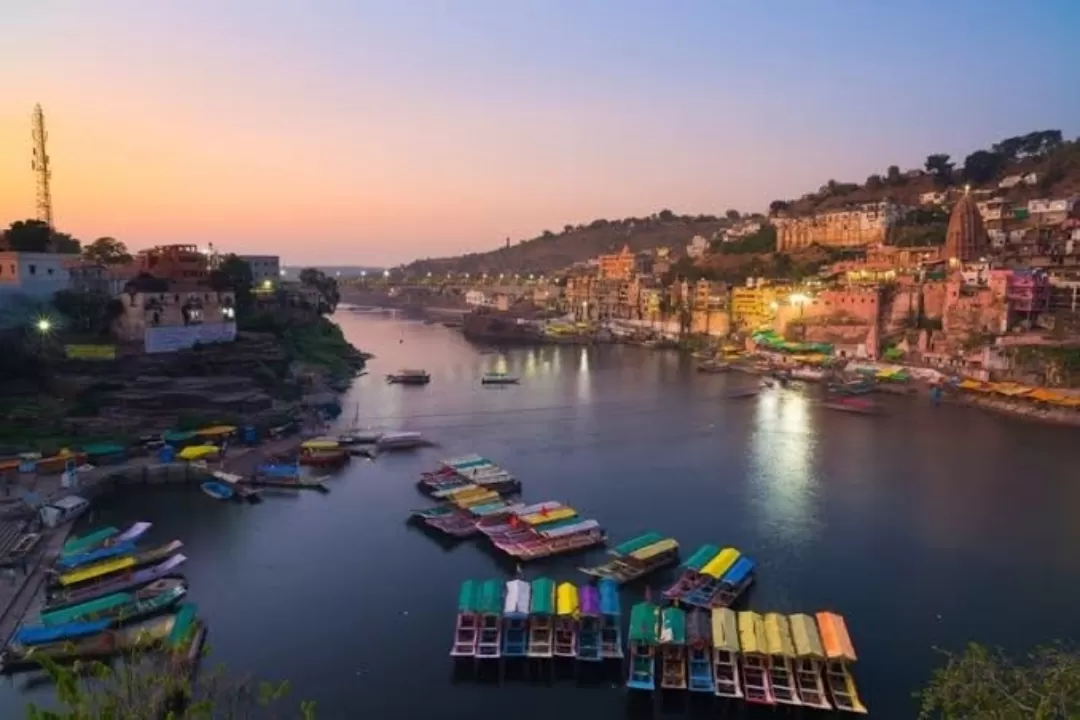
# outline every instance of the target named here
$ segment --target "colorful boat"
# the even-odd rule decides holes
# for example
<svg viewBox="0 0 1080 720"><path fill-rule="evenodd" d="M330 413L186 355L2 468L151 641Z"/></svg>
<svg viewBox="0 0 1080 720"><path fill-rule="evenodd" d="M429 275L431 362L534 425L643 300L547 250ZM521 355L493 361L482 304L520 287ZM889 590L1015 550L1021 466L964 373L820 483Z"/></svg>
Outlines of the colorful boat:
<svg viewBox="0 0 1080 720"><path fill-rule="evenodd" d="M709 611L697 609L688 612L687 625L688 690L695 692L715 693L715 686L712 663L711 620L711 615Z"/></svg>
<svg viewBox="0 0 1080 720"><path fill-rule="evenodd" d="M553 658L553 632L552 621L554 612L555 596L555 585L553 581L547 578L538 578L531 583L528 645L526 655L530 658Z"/></svg>
<svg viewBox="0 0 1080 720"><path fill-rule="evenodd" d="M480 519L476 526L480 532L490 536L497 536L505 534L514 530L521 526L524 522L521 518L542 513L551 513L564 507L561 503L553 500L541 503L526 505L516 504L509 508L510 512L503 514L496 514Z"/></svg>
<svg viewBox="0 0 1080 720"><path fill-rule="evenodd" d="M672 538L665 538L657 533L648 533L618 546L610 551L616 558L599 566L579 568L580 572L597 577L607 577L619 583L624 583L639 579L653 572L678 562L679 552L679 543Z"/></svg>
<svg viewBox="0 0 1080 720"><path fill-rule="evenodd" d="M231 500L235 495L233 488L229 485L223 482L215 481L206 481L200 485L202 492L215 499L223 501Z"/></svg>
<svg viewBox="0 0 1080 720"><path fill-rule="evenodd" d="M586 520L572 525L535 531L528 539L495 541L495 547L510 556L519 560L528 561L576 551L605 542L605 535L596 520Z"/></svg>
<svg viewBox="0 0 1080 720"><path fill-rule="evenodd" d="M621 610L621 604L618 585L610 579L601 579L597 587L599 594L601 618L600 646L602 660L623 659L623 652Z"/></svg>
<svg viewBox="0 0 1080 720"><path fill-rule="evenodd" d="M69 587L133 569L145 565L156 563L178 552L183 546L182 541L174 541L166 545L142 552L97 563L60 574L51 581L54 586Z"/></svg>
<svg viewBox="0 0 1080 720"><path fill-rule="evenodd" d="M179 578L166 578L154 582L133 592L116 593L75 605L41 614L40 621L44 626L54 626L79 621L89 621L107 619L118 624L168 608L183 598L186 593L186 582Z"/></svg>
<svg viewBox="0 0 1080 720"><path fill-rule="evenodd" d="M502 654L504 658L525 657L528 641L528 625L530 606L531 587L529 583L520 579L507 581L503 607Z"/></svg>
<svg viewBox="0 0 1080 720"><path fill-rule="evenodd" d="M578 591L580 605L579 612L579 622L577 638L576 656L579 661L596 662L602 660L601 635L601 606L600 593L597 587L589 585L580 587Z"/></svg>
<svg viewBox="0 0 1080 720"><path fill-rule="evenodd" d="M61 551L61 556L74 555L89 551L103 544L113 537L119 534L119 529L115 527L110 526L97 529L85 535L68 539L64 544Z"/></svg>
<svg viewBox="0 0 1080 720"><path fill-rule="evenodd" d="M718 546L707 544L698 548L682 565L682 572L679 578L673 585L663 592L663 597L667 600L673 600L681 598L699 585L704 580L701 571L721 550Z"/></svg>
<svg viewBox="0 0 1080 720"><path fill-rule="evenodd" d="M780 704L801 706L802 704L797 692L792 663L796 656L795 649L787 616L774 612L765 614L764 625L767 650L770 656L769 665L769 677L774 699Z"/></svg>
<svg viewBox="0 0 1080 720"><path fill-rule="evenodd" d="M54 626L24 626L18 629L14 635L11 642L15 647L25 647L81 638L100 633L109 627L111 621L105 620L77 622Z"/></svg>
<svg viewBox="0 0 1080 720"><path fill-rule="evenodd" d="M740 699L744 696L740 679L739 666L740 643L736 613L729 608L716 608L711 611L711 630L713 650L713 675L716 695L720 697Z"/></svg>
<svg viewBox="0 0 1080 720"><path fill-rule="evenodd" d="M300 446L301 450L322 451L328 451L340 449L341 444L338 439L321 437L319 438L314 438L302 442Z"/></svg>
<svg viewBox="0 0 1080 720"><path fill-rule="evenodd" d="M704 608L709 608L711 599L719 590L722 576L733 566L740 556L740 552L734 548L726 547L710 560L701 570L702 581L682 597L682 600L688 604Z"/></svg>
<svg viewBox="0 0 1080 720"><path fill-rule="evenodd" d="M553 654L557 657L576 657L578 621L580 608L578 591L576 586L568 582L563 582L556 587L556 614L554 624Z"/></svg>
<svg viewBox="0 0 1080 720"><path fill-rule="evenodd" d="M457 617L453 644L450 655L457 658L466 657L475 657L476 653L479 631L480 587L479 583L471 579L463 582L459 592Z"/></svg>
<svg viewBox="0 0 1080 720"><path fill-rule="evenodd" d="M113 576L99 582L73 588L60 589L51 594L43 612L50 612L89 601L104 596L137 588L167 577L187 560L183 554L177 554L157 565L137 570L130 570L119 576Z"/></svg>
<svg viewBox="0 0 1080 720"><path fill-rule="evenodd" d="M718 589L708 600L709 607L731 607L735 602L749 587L753 583L756 563L748 557L743 554L721 578Z"/></svg>
<svg viewBox="0 0 1080 720"><path fill-rule="evenodd" d="M9 646L0 656L0 671L7 673L28 669L37 669L41 667L39 659L45 656L54 662L64 663L82 659L109 657L116 654L148 648L162 643L169 637L176 619L176 615L168 615L116 630L107 630L91 636L74 641L67 640L27 647Z"/></svg>
<svg viewBox="0 0 1080 720"><path fill-rule="evenodd" d="M631 689L650 691L655 690L655 661L658 638L659 612L658 606L648 600L634 605L631 611L628 638L630 663L627 687Z"/></svg>
<svg viewBox="0 0 1080 720"><path fill-rule="evenodd" d="M829 710L832 706L828 699L822 677L822 670L825 659L824 651L816 622L811 616L804 614L793 614L788 617L795 649L795 682L798 695L804 705L820 709Z"/></svg>
<svg viewBox="0 0 1080 720"><path fill-rule="evenodd" d="M867 709L859 697L849 665L857 659L843 616L829 612L817 612L816 618L826 658L826 683L833 706L838 710L866 715Z"/></svg>
<svg viewBox="0 0 1080 720"><path fill-rule="evenodd" d="M480 591L479 622L479 632L476 651L476 659L497 659L501 657L501 638L503 599L502 593L503 583L498 580L491 579L482 583Z"/></svg>
<svg viewBox="0 0 1080 720"><path fill-rule="evenodd" d="M776 701L773 695L770 681L768 643L765 634L764 621L759 614L749 611L738 612L738 630L742 656L741 666L746 702L759 704L774 705Z"/></svg>
<svg viewBox="0 0 1080 720"><path fill-rule="evenodd" d="M299 455L298 459L299 465L318 467L337 467L346 463L351 457L349 453L343 449L317 450L303 449Z"/></svg>
<svg viewBox="0 0 1080 720"><path fill-rule="evenodd" d="M67 571L119 556L127 555L135 552L136 545L133 541L116 543L108 546L100 546L84 552L60 557L56 563L56 568L61 571Z"/></svg>
<svg viewBox="0 0 1080 720"><path fill-rule="evenodd" d="M662 689L683 690L687 689L687 613L682 608L671 606L663 609L661 613L660 636L660 656L661 676L660 685Z"/></svg>

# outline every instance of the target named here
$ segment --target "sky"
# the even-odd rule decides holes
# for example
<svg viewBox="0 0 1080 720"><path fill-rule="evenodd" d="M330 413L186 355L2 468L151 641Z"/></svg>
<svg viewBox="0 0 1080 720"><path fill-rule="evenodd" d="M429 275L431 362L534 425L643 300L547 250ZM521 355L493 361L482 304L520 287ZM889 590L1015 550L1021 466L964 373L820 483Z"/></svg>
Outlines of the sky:
<svg viewBox="0 0 1080 720"><path fill-rule="evenodd" d="M56 227L84 240L113 235L135 249L172 242L212 243L222 252L279 254L285 263L394 265L425 257L480 251L592 219L643 216L667 207L682 214L763 211L771 200L799 196L830 180L861 181L891 164L917 168L931 152L963 155L1008 136L1057 127L1073 138L1080 132L1080 2L1074 0L452 0L37 0L6 7L0 29L0 226L34 214L34 179L30 171L30 113L41 102L48 123Z"/></svg>

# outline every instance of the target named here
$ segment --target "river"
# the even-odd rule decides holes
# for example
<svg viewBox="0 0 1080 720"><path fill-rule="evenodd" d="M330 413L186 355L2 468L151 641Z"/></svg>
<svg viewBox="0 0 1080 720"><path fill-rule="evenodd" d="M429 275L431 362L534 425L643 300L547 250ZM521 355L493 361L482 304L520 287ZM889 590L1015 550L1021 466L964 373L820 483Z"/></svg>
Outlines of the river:
<svg viewBox="0 0 1080 720"><path fill-rule="evenodd" d="M337 318L351 342L376 356L345 398L344 425L358 412L363 424L422 431L440 447L354 462L331 481L331 494L272 499L255 506L217 503L193 489L144 490L108 500L96 512L95 522L154 521L154 540L183 539L192 598L209 624L213 660L239 673L292 681L292 698L316 700L319 718L516 717L617 717L643 709L613 684L504 682L501 686L453 676L449 653L458 585L465 578L508 577L508 570L472 540L448 549L404 523L409 509L426 504L413 482L439 459L478 451L521 477L526 500L559 499L600 520L614 542L650 530L672 534L688 553L703 542L736 545L759 562L758 579L746 601L754 610L791 612L830 609L845 614L860 658L854 670L865 702L876 718L912 718L912 695L939 660L933 646L956 648L973 639L1015 650L1069 636L1080 589L1080 487L1074 469L1076 430L1028 424L961 406L932 407L926 399L886 398L887 417L849 416L815 407L812 391L776 388L750 400L724 400L725 390L755 381L747 375L699 375L685 356L631 347L541 347L492 352L468 344L457 331L434 325L342 311ZM26 701L50 694L23 676L0 687L0 717L16 717ZM576 566L604 555L601 551L527 566L527 575L584 581ZM383 375L401 367L425 367L434 381L421 388L385 385ZM520 386L483 389L478 378L490 368L521 374ZM675 717L686 711L664 706L646 711ZM624 596L624 610L644 592L636 587Z"/></svg>

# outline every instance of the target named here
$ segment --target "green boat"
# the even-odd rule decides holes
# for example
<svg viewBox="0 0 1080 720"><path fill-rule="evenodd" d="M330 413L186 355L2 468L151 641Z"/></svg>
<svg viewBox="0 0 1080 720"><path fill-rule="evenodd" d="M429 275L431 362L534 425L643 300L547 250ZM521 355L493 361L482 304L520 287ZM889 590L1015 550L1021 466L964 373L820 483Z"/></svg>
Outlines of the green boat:
<svg viewBox="0 0 1080 720"><path fill-rule="evenodd" d="M62 547L61 554L67 556L82 553L99 545L110 538L120 533L118 528L109 526L101 528L82 536L68 539Z"/></svg>
<svg viewBox="0 0 1080 720"><path fill-rule="evenodd" d="M175 651L183 648L195 629L197 618L197 606L192 603L184 603L176 614L174 623L170 634L166 641L166 647Z"/></svg>
<svg viewBox="0 0 1080 720"><path fill-rule="evenodd" d="M52 627L74 622L85 622L103 619L112 619L115 626L168 609L184 597L187 589L185 580L176 578L166 578L152 583L134 592L115 593L79 604L44 613L40 617L41 624Z"/></svg>

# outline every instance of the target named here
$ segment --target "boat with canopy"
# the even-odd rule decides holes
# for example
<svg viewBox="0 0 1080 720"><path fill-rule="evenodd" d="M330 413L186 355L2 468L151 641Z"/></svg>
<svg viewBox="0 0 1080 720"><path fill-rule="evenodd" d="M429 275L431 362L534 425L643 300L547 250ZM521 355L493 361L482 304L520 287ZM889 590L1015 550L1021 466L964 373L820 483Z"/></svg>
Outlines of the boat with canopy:
<svg viewBox="0 0 1080 720"><path fill-rule="evenodd" d="M502 649L502 656L510 658L525 657L528 639L528 624L530 604L531 586L527 581L516 579L507 582L503 610Z"/></svg>
<svg viewBox="0 0 1080 720"><path fill-rule="evenodd" d="M556 587L556 611L554 626L553 655L557 657L575 657L576 653L579 607L579 597L577 587L570 582L563 582Z"/></svg>
<svg viewBox="0 0 1080 720"><path fill-rule="evenodd" d="M716 608L711 611L711 632L713 651L712 657L715 694L720 697L740 699L744 696L740 679L739 666L740 643L736 613L729 608Z"/></svg>
<svg viewBox="0 0 1080 720"><path fill-rule="evenodd" d="M826 658L826 683L832 703L837 710L866 715L867 709L859 697L850 667L857 659L843 616L830 612L817 612L816 617Z"/></svg>
<svg viewBox="0 0 1080 720"><path fill-rule="evenodd" d="M766 638L763 618L757 613L749 611L740 611L737 616L738 620L739 642L742 654L741 661L742 676L744 684L744 694L747 702L758 704L774 705L776 701L773 695L770 681L768 643Z"/></svg>
<svg viewBox="0 0 1080 720"><path fill-rule="evenodd" d="M530 603L528 645L526 655L530 658L544 659L553 657L553 629L552 624L555 601L555 585L552 580L542 577L532 581Z"/></svg>
<svg viewBox="0 0 1080 720"><path fill-rule="evenodd" d="M600 592L596 586L587 585L579 588L578 592L580 604L576 656L579 661L596 662L602 660L601 639L601 609Z"/></svg>
<svg viewBox="0 0 1080 720"><path fill-rule="evenodd" d="M661 613L659 642L661 673L660 685L662 689L683 690L687 689L687 612L681 608L674 606L664 607Z"/></svg>
<svg viewBox="0 0 1080 720"><path fill-rule="evenodd" d="M646 691L655 691L655 663L658 640L659 610L658 606L648 600L634 605L631 610L628 634L629 656L629 670L627 688Z"/></svg>
<svg viewBox="0 0 1080 720"><path fill-rule="evenodd" d="M794 645L787 616L779 613L771 612L764 615L765 638L769 657L769 679L775 701L780 704L800 706L802 703L797 692L792 664L796 656Z"/></svg>

